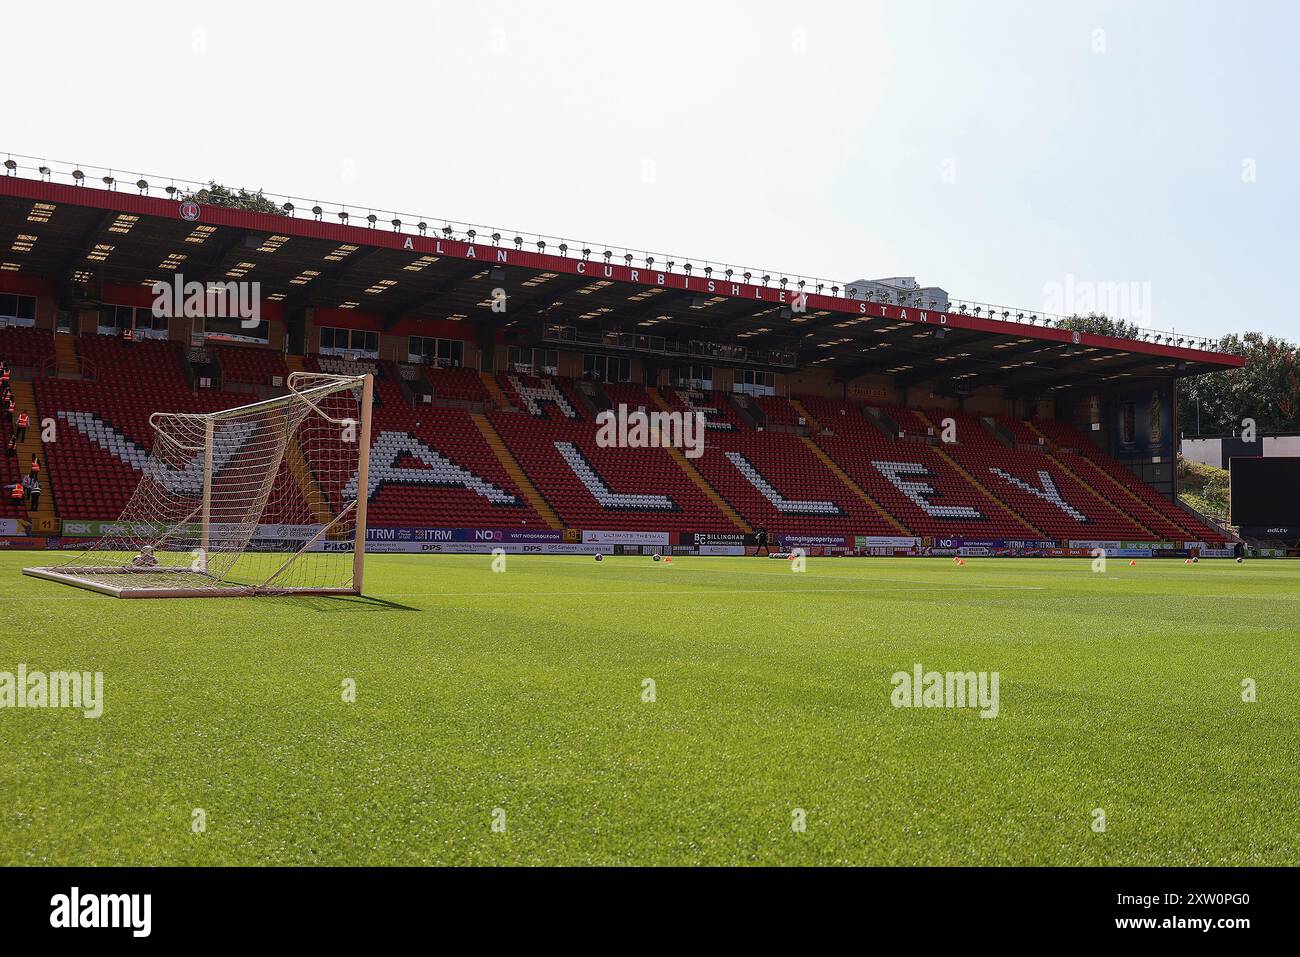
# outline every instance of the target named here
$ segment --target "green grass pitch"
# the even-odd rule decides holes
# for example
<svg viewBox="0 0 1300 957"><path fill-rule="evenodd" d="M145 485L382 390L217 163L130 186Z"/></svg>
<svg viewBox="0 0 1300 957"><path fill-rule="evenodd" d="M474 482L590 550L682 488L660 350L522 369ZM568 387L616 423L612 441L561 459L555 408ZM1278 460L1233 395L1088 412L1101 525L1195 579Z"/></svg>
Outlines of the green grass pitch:
<svg viewBox="0 0 1300 957"><path fill-rule="evenodd" d="M490 556L370 556L367 583L377 601L311 598L122 601L19 575L20 567L53 557L35 553L0 555L0 669L103 671L105 710L98 720L67 710L0 709L0 864L935 864L1294 865L1300 862L1300 564L1116 560L1098 575L1085 560L809 560L802 575L780 560L725 558L615 558L510 556L505 573L492 573ZM988 721L972 710L892 707L890 675L920 662L926 670L999 672L1000 715ZM1242 679L1256 681L1257 701L1242 702ZM345 678L356 681L356 702L342 701ZM195 834L192 813L202 808L207 829ZM645 678L655 681L655 701L642 701ZM1096 808L1105 811L1105 832L1092 830ZM796 807L806 814L806 831L792 828Z"/></svg>

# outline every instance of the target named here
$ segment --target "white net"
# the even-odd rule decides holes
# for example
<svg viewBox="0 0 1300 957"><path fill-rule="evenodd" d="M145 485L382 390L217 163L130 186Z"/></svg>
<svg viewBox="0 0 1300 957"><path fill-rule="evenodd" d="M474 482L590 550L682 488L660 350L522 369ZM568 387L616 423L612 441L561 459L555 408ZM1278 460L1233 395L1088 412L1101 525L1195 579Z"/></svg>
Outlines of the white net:
<svg viewBox="0 0 1300 957"><path fill-rule="evenodd" d="M137 488L111 532L66 564L27 572L134 597L182 593L239 595L354 591L354 558L358 519L357 494L366 408L362 408L365 377L294 373L286 396L211 414L157 413L151 419L154 430L150 459Z"/></svg>

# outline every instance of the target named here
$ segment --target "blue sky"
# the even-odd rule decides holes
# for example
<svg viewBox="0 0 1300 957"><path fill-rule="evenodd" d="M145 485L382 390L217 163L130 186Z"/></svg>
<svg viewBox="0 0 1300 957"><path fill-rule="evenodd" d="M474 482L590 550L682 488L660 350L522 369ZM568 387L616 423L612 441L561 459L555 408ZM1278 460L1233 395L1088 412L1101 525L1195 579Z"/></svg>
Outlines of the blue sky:
<svg viewBox="0 0 1300 957"><path fill-rule="evenodd" d="M910 274L965 298L1044 310L1068 278L1075 291L1132 283L1129 307L1143 324L1200 334L1256 329L1300 339L1290 282L1300 258L1299 5L1276 2L1090 2L680 3L374 3L300 7L269 4L143 5L130 16L103 4L21 5L5 14L13 35L28 38L7 48L7 76L25 78L22 96L6 96L2 150L244 186L845 280Z"/></svg>

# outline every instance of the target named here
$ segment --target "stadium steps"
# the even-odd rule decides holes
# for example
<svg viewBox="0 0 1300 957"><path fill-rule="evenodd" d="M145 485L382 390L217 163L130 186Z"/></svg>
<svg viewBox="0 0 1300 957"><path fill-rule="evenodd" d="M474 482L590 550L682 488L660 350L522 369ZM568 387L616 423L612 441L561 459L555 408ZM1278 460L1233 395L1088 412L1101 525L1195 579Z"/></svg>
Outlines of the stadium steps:
<svg viewBox="0 0 1300 957"><path fill-rule="evenodd" d="M814 416L805 408L801 402L791 396L787 400L798 416L802 417L813 434L819 433L823 430L820 424Z"/></svg>
<svg viewBox="0 0 1300 957"><path fill-rule="evenodd" d="M800 440L823 464L826 468L839 478L854 494L872 508L902 536L910 536L914 533L880 505L856 482L811 438L807 436L801 436Z"/></svg>
<svg viewBox="0 0 1300 957"><path fill-rule="evenodd" d="M59 333L54 336L57 375L62 378L81 378L80 365L75 336L68 333Z"/></svg>
<svg viewBox="0 0 1300 957"><path fill-rule="evenodd" d="M1150 536L1152 541L1164 541L1167 537L1154 532L1146 523L1140 520L1136 514L1123 511L1097 490L1095 486L1068 465L1058 456L1044 452L1045 457L1055 464L1076 481L1098 501L1116 514L1140 528L1145 533ZM1111 484L1120 484L1113 480L1109 480Z"/></svg>
<svg viewBox="0 0 1300 957"><path fill-rule="evenodd" d="M971 473L943 450L941 445L937 444L931 447L941 458L968 481L982 495L990 502L1023 526L1031 531L1038 539L1049 539L1055 537L1046 534L1035 526L1022 516L1014 512L999 499L981 482Z"/></svg>
<svg viewBox="0 0 1300 957"><path fill-rule="evenodd" d="M556 513L527 476L494 427L483 413L471 413L471 418L492 451L506 472L532 507L552 529L563 529L563 524ZM504 393L500 396L504 401ZM499 387L495 390L500 393Z"/></svg>
<svg viewBox="0 0 1300 957"><path fill-rule="evenodd" d="M673 411L670 405L667 401L655 387L646 387L646 392L657 406L664 411Z"/></svg>
<svg viewBox="0 0 1300 957"><path fill-rule="evenodd" d="M314 522L324 525L328 524L334 517L331 512L326 498L315 479L297 440L291 440L286 443L284 455L285 462L298 487L303 499L312 512Z"/></svg>
<svg viewBox="0 0 1300 957"><path fill-rule="evenodd" d="M304 361L302 356L291 355L285 354L285 362L291 374L297 372L303 372L307 371L305 367Z"/></svg>
<svg viewBox="0 0 1300 957"><path fill-rule="evenodd" d="M512 406L496 379L491 373L485 372L480 372L480 376L483 383L494 402L497 409L506 410L512 408Z"/></svg>
<svg viewBox="0 0 1300 957"><path fill-rule="evenodd" d="M41 439L41 417L38 412L31 381L12 379L10 384L16 408L19 412L27 411L31 420L26 437L16 448L20 474L26 476L33 453L40 466L40 476L42 492L40 504L36 512L28 512L32 532L57 532L59 525L55 507L53 482Z"/></svg>
<svg viewBox="0 0 1300 957"><path fill-rule="evenodd" d="M1040 450L1046 453L1059 447L1059 444L1041 430L1032 419L1024 419L1024 424L1030 428L1033 432L1043 440L1043 444Z"/></svg>

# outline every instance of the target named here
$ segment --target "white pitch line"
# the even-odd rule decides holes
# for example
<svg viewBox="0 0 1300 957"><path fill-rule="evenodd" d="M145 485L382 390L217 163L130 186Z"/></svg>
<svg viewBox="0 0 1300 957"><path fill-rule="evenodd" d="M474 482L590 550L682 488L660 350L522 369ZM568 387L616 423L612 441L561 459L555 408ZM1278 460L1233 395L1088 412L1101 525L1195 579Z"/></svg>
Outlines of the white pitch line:
<svg viewBox="0 0 1300 957"><path fill-rule="evenodd" d="M366 597L381 598L423 597L444 598L477 597L512 598L582 596L634 597L641 596L732 594L756 594L785 596L814 593L837 593L842 594L879 593L879 589L866 587L860 588L809 588L799 587L787 589L757 588L749 589L713 589L709 588L674 590L653 589L616 591L608 589L560 591L538 591L426 592L376 593ZM911 589L893 589L897 591L915 591L929 588L966 587L971 586L948 586L926 582L915 582L916 587ZM994 589L1023 590L1043 590L1042 586L989 585L982 587Z"/></svg>

